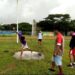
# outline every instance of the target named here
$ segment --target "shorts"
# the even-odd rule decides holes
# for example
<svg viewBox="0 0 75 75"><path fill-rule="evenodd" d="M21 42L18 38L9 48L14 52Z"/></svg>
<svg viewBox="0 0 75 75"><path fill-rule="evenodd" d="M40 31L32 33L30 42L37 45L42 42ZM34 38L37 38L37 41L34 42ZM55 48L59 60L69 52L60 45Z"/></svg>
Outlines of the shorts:
<svg viewBox="0 0 75 75"><path fill-rule="evenodd" d="M62 56L57 55L52 57L52 61L56 63L55 64L58 66L61 66L62 64Z"/></svg>
<svg viewBox="0 0 75 75"><path fill-rule="evenodd" d="M71 49L73 50L70 50L70 54L75 55L75 49Z"/></svg>
<svg viewBox="0 0 75 75"><path fill-rule="evenodd" d="M27 44L25 45L22 44L22 49L24 49L28 48L28 45Z"/></svg>
<svg viewBox="0 0 75 75"><path fill-rule="evenodd" d="M41 42L42 40L43 39L39 39L37 40Z"/></svg>

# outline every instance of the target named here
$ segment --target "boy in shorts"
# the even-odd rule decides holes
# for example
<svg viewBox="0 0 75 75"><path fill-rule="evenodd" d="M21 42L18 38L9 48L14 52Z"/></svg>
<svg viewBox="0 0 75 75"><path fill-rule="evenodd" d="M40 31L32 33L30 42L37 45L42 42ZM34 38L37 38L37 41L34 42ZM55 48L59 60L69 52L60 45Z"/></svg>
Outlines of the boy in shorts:
<svg viewBox="0 0 75 75"><path fill-rule="evenodd" d="M64 44L63 46L64 42L63 36L57 29L55 32L56 34L55 47L53 54L52 60L52 64L50 69L48 70L52 71L56 71L54 69L55 65L57 65L59 70L59 71L58 75L63 75L62 64L62 59Z"/></svg>

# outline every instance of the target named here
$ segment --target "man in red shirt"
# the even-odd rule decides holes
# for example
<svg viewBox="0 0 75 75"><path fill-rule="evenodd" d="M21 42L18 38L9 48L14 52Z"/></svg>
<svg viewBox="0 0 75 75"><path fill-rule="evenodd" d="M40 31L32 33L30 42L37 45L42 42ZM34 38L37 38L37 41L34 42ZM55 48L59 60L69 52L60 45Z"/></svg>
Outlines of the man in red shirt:
<svg viewBox="0 0 75 75"><path fill-rule="evenodd" d="M55 65L57 65L59 69L59 71L58 75L63 75L62 66L62 57L63 53L64 43L63 35L57 30L55 32L56 34L55 47L53 54L52 61L52 65L50 69L50 71L56 71L54 69Z"/></svg>

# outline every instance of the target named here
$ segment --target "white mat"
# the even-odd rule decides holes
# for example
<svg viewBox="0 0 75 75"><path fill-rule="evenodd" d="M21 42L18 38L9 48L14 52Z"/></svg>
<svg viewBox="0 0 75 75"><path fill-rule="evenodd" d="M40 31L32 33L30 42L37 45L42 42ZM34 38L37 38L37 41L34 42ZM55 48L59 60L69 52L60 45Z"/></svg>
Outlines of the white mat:
<svg viewBox="0 0 75 75"><path fill-rule="evenodd" d="M34 51L23 51L22 58L24 60L28 60L32 59L37 60L44 59L44 55L42 53ZM20 59L21 52L19 51L20 52L16 52L13 57L17 59Z"/></svg>

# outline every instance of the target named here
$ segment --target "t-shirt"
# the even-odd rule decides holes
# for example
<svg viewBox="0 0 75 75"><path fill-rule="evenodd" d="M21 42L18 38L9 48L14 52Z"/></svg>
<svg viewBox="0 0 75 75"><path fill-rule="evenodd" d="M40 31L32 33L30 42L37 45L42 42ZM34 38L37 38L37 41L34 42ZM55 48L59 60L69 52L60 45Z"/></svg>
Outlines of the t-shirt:
<svg viewBox="0 0 75 75"><path fill-rule="evenodd" d="M25 45L26 45L26 41L22 33L23 32L18 32L19 39L22 44Z"/></svg>
<svg viewBox="0 0 75 75"><path fill-rule="evenodd" d="M60 45L61 46L63 41L63 37L61 33L58 33L56 39L56 45Z"/></svg>
<svg viewBox="0 0 75 75"><path fill-rule="evenodd" d="M56 47L58 44L60 47L60 51L61 49L60 55L64 54L63 53L64 45L64 39L62 34L60 33L58 33L56 37L56 39L55 43L56 41L55 46L55 50L57 50Z"/></svg>
<svg viewBox="0 0 75 75"><path fill-rule="evenodd" d="M40 33L42 32L38 33L38 39L42 39L42 33Z"/></svg>
<svg viewBox="0 0 75 75"><path fill-rule="evenodd" d="M18 32L19 39L20 38L22 37L22 32Z"/></svg>
<svg viewBox="0 0 75 75"><path fill-rule="evenodd" d="M69 45L72 50L75 46L75 32L72 33L72 39L71 37L70 44Z"/></svg>

